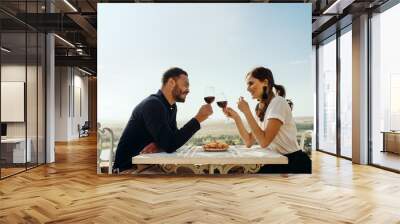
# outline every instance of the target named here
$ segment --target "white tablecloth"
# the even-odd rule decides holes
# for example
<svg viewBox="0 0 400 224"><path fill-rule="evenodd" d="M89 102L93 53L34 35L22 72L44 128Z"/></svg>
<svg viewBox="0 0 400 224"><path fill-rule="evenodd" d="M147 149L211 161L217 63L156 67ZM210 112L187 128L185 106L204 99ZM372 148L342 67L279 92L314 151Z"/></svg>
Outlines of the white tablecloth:
<svg viewBox="0 0 400 224"><path fill-rule="evenodd" d="M217 165L232 164L286 164L288 163L287 157L284 156L274 151L267 149L263 149L259 147L247 148L243 146L231 146L226 152L205 152L201 146L188 147L184 146L173 153L165 153L165 152L149 154L144 154L138 155L132 158L132 163L135 164L213 164Z"/></svg>

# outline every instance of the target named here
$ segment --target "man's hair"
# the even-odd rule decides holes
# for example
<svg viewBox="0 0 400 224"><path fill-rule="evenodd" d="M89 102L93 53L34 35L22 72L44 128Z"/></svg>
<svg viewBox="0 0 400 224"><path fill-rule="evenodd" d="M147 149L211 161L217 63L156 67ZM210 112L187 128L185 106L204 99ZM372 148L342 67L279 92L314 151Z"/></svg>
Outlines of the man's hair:
<svg viewBox="0 0 400 224"><path fill-rule="evenodd" d="M183 74L183 75L188 76L187 72L182 69L177 67L173 67L164 72L163 76L162 77L162 84L163 86L167 83L170 78L176 78Z"/></svg>

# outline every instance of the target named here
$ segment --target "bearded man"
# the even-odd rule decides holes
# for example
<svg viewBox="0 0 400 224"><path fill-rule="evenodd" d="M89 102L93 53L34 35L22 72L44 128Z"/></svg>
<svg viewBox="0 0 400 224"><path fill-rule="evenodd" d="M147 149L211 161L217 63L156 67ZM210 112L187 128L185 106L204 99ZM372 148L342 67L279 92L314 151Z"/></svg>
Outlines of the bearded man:
<svg viewBox="0 0 400 224"><path fill-rule="evenodd" d="M187 72L179 68L175 67L166 71L162 77L162 88L155 94L151 95L145 99L135 107L118 143L113 169L115 174L132 168L132 157L144 153L153 153L163 151L169 153L174 152L188 141L200 128L200 123L206 120L213 112L210 104L202 105L197 114L180 129L177 128L176 116L177 112L176 102L184 102L189 92L189 81Z"/></svg>

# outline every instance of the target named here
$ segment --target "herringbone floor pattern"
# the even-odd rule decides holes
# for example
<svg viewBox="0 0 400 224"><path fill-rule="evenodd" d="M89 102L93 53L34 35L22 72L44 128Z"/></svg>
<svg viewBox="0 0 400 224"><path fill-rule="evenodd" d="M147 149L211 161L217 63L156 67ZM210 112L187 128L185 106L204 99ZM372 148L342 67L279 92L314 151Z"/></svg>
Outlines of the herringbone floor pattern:
<svg viewBox="0 0 400 224"><path fill-rule="evenodd" d="M94 137L66 144L57 144L56 153L57 163L40 167L7 179L0 181L0 223L175 223L338 223L400 223L400 175L367 166L351 165L352 162L314 151L312 175L292 175L288 177L282 177L278 175L248 175L220 177L188 176L182 177L160 176L96 176L96 146Z"/></svg>

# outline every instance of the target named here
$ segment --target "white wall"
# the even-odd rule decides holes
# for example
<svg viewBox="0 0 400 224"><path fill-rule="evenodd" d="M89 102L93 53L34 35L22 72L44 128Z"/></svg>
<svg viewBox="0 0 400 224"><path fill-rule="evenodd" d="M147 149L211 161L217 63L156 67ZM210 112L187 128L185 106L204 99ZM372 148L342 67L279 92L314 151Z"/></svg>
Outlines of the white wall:
<svg viewBox="0 0 400 224"><path fill-rule="evenodd" d="M75 75L74 76L73 88L74 92L73 91L74 96L71 97L75 101L70 103L73 105L72 112L71 116L72 114L71 127L72 127L71 134L74 138L78 137L79 133L77 128L78 124L83 125L85 121L88 121L88 79L85 75L85 77L81 76L82 73L79 72L77 76L77 70L74 70Z"/></svg>
<svg viewBox="0 0 400 224"><path fill-rule="evenodd" d="M2 65L1 68L1 81L4 82L26 82L25 78L26 74L26 69L25 65L12 64L14 65L8 64L10 65ZM25 137L25 126L24 122L7 122L7 136L10 137ZM28 71L32 69L33 68L28 66ZM7 110L7 108L1 108L1 110ZM7 96L2 96L2 98L6 97Z"/></svg>
<svg viewBox="0 0 400 224"><path fill-rule="evenodd" d="M68 138L68 122L67 124L69 114L68 113L68 102L69 98L68 93L69 78L68 73L68 67L56 67L55 70L55 141L66 141Z"/></svg>
<svg viewBox="0 0 400 224"><path fill-rule="evenodd" d="M88 78L81 72L75 68L69 67L56 67L55 98L55 121L56 125L55 138L56 141L67 141L79 138L78 128L78 124L83 125L88 119Z"/></svg>
<svg viewBox="0 0 400 224"><path fill-rule="evenodd" d="M32 66L28 66L15 64L10 64L6 65L1 65L1 82L26 82L26 75L27 75L30 86L36 86L36 81L30 76L36 76L36 67ZM27 88L27 106L31 106L29 110L27 108L27 118L29 123L28 125L28 137L32 137L29 134L36 130L36 125L35 125L30 123L33 122L36 124L37 114L32 112L34 109L36 112L36 88ZM25 137L25 131L26 122L7 122L7 137ZM1 108L1 110L7 110L7 108ZM30 103L35 102L32 104ZM36 137L36 131L35 134Z"/></svg>
<svg viewBox="0 0 400 224"><path fill-rule="evenodd" d="M29 147L31 148L32 162L36 162L37 158L39 163L44 163L45 144L44 137L45 132L44 129L45 124L44 115L44 79L43 81L44 76L41 66L38 67L29 65L26 68L25 64L3 64L1 67L1 82L24 82L26 85L26 107L24 101L20 113L21 111L24 115L26 111L26 119L21 122L5 122L7 125L7 138L24 138L26 135L31 145ZM3 107L1 109L3 113L17 113L11 108ZM2 98L7 98L7 95L2 95Z"/></svg>

